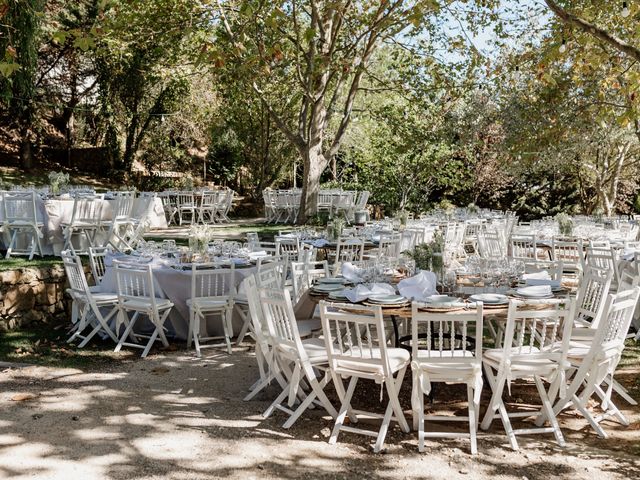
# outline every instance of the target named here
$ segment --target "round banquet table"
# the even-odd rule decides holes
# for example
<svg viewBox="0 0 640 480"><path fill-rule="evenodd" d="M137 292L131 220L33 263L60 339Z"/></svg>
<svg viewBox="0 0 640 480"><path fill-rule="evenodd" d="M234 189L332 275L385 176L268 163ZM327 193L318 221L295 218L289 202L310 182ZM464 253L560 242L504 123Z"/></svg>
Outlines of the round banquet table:
<svg viewBox="0 0 640 480"><path fill-rule="evenodd" d="M158 257L154 257L150 264L152 268L156 297L169 299L174 305L169 315L167 327L177 340L186 340L189 326L189 309L186 303L191 296L191 279L192 273L190 269L183 270L171 267L171 261ZM115 269L111 266L113 257L108 257L105 262L107 266L104 276L100 285L102 293L117 293L117 287L115 275ZM219 317L209 316L206 322L201 322L201 336L216 336L223 335L223 328ZM316 304L309 300L309 295L303 295L294 308L297 318L311 318ZM244 295L242 281L249 276L257 272L257 266L235 267L236 287L239 295ZM239 333L244 321L234 308L232 322L234 335ZM120 260L127 259L121 255ZM141 328L146 328L143 323Z"/></svg>

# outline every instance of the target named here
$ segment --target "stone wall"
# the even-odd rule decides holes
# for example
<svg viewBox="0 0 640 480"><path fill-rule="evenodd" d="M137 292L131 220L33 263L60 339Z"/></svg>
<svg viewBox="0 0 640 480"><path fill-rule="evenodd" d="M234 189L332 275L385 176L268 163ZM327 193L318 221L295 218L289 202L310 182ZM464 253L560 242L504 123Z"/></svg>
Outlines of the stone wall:
<svg viewBox="0 0 640 480"><path fill-rule="evenodd" d="M4 271L0 271L0 331L5 331L27 325L35 321L51 321L55 319L62 320L69 317L66 310L71 306L65 291L67 287L65 272L61 264L38 268L33 267Z"/></svg>

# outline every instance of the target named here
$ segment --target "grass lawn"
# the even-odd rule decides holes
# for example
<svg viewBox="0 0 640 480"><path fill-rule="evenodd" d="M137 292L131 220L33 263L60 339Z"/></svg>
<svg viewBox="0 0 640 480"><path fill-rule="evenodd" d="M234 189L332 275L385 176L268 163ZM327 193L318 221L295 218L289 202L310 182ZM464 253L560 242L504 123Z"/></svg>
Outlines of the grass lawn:
<svg viewBox="0 0 640 480"><path fill-rule="evenodd" d="M67 325L52 325L40 323L35 323L25 327L0 334L0 361L34 364L56 367L85 368L99 368L139 357L139 351L122 351L117 353L113 352L114 345L112 341L92 340L86 347L79 349L74 345L65 343L68 336Z"/></svg>
<svg viewBox="0 0 640 480"><path fill-rule="evenodd" d="M22 268L47 268L56 265L62 265L62 261L60 257L52 256L39 257L35 256L30 262L27 257L13 257L6 260L3 256L0 260L0 271L14 270Z"/></svg>

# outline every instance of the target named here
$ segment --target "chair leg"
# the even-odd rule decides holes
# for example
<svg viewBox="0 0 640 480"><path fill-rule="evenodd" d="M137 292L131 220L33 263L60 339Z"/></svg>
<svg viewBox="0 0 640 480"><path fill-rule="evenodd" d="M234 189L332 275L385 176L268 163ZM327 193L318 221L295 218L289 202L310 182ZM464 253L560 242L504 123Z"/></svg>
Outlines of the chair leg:
<svg viewBox="0 0 640 480"><path fill-rule="evenodd" d="M425 426L424 403L424 393L422 389L418 384L417 388L419 392L419 402L418 409L414 425L417 424L418 438L418 448L419 452L424 452L425 444Z"/></svg>
<svg viewBox="0 0 640 480"><path fill-rule="evenodd" d="M553 429L554 435L559 446L563 447L566 445L559 425L556 417L553 413L553 409L550 401L541 379L539 376L535 375L534 378L538 392L542 401L542 407L545 412L548 419Z"/></svg>
<svg viewBox="0 0 640 480"><path fill-rule="evenodd" d="M236 345L240 345L250 327L251 323L251 319L250 312L245 312L240 306L236 305L235 306L240 316L243 320L243 325L237 337Z"/></svg>
<svg viewBox="0 0 640 480"><path fill-rule="evenodd" d="M337 440L340 430L344 422L345 418L350 407L351 398L352 398L356 385L358 381L358 377L352 376L348 387L342 402L340 410L338 413L332 433L328 443L331 444L335 444Z"/></svg>
<svg viewBox="0 0 640 480"><path fill-rule="evenodd" d="M476 436L477 430L477 416L476 418L477 406L475 400L474 387L468 383L467 387L468 405L469 424L469 428L471 447L471 453L475 455L477 452L477 440Z"/></svg>

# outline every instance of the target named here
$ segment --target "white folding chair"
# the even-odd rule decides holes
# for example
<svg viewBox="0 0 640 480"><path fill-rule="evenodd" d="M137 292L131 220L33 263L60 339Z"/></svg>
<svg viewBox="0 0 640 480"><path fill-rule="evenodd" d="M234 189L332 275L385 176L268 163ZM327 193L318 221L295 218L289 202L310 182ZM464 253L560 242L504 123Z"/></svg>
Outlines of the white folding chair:
<svg viewBox="0 0 640 480"><path fill-rule="evenodd" d="M95 246L96 238L97 233L102 229L102 211L104 204L102 195L98 196L75 195L74 200L72 215L70 222L62 224L65 241L63 249L69 249L76 253L85 253L87 250L83 248L75 248L73 244L73 240L74 234L78 236L80 241L84 237L87 243L87 248Z"/></svg>
<svg viewBox="0 0 640 480"><path fill-rule="evenodd" d="M324 407L331 416L336 418L337 412L326 396L323 390L332 378L327 368L328 357L322 340L316 339L301 340L288 290L270 290L260 288L259 292L262 309L278 362L291 365L293 369L287 377L287 386L262 415L268 418L276 408L290 415L288 420L283 424L283 428L290 428L305 410L318 400L320 406ZM302 386L305 382L309 385L310 391L306 393L303 401L293 410L298 398ZM321 381L316 376L316 371L324 372ZM286 406L282 403L287 400Z"/></svg>
<svg viewBox="0 0 640 480"><path fill-rule="evenodd" d="M588 344L581 344L572 340L571 348L568 353L568 359L574 372L566 394L554 406L552 414L556 415L564 409L572 405L581 413L600 437L604 438L608 437L599 423L606 418L614 417L625 426L630 424L614 403L611 396L616 384L613 377L625 346L625 338L640 295L640 286L629 290L608 296L604 308L604 312L592 341ZM601 398L600 404L603 414L596 417L589 411L588 402L595 392Z"/></svg>
<svg viewBox="0 0 640 480"><path fill-rule="evenodd" d="M115 349L116 353L124 346L143 349L141 357L146 357L155 341L159 338L163 345L167 348L168 344L164 331L164 325L173 306L172 302L167 299L157 297L156 294L151 265L130 264L114 260L113 264L115 271L118 295L118 316L117 329L124 323L125 328ZM134 332L134 328L141 315L147 316L151 322L154 329L151 335L145 335ZM148 338L147 343L143 345L138 342L139 338ZM133 316L129 319L129 312L133 312ZM128 337L132 342L127 342Z"/></svg>
<svg viewBox="0 0 640 480"><path fill-rule="evenodd" d="M178 192L176 196L176 207L179 226L188 220L190 224L196 223L197 219L197 207L193 192Z"/></svg>
<svg viewBox="0 0 640 480"><path fill-rule="evenodd" d="M336 443L340 431L344 431L376 437L374 449L376 453L382 449L389 425L392 420L397 421L404 432L409 433L409 427L398 399L398 395L406 369L411 361L409 352L401 348L388 348L381 307L358 307L357 313L353 312L353 304L331 304L321 300L320 309L324 339L330 367L336 389L341 400L341 406L329 441L330 445ZM353 409L351 405L352 397L359 379L373 380L378 384L383 384L389 397L385 415L380 415ZM347 413L352 424L358 422L357 414L383 419L379 431L375 431L344 425ZM342 383L342 378L350 378L346 393Z"/></svg>
<svg viewBox="0 0 640 480"><path fill-rule="evenodd" d="M565 441L556 417L553 413L552 402L558 393L562 394L567 366L566 360L569 346L569 340L574 313L575 300L555 299L543 300L549 307L543 310L533 309L528 305L534 302L530 300L526 303L516 300L510 301L504 339L503 348L485 350L483 357L483 364L488 382L492 391L491 400L481 425L482 430L487 430L495 418L500 418L512 448L517 451L518 445L515 435L541 433L553 433L559 445L564 447ZM541 410L508 413L502 397L506 386L510 391L512 381L519 379L533 379L542 403ZM514 429L511 424L510 417L539 417L543 415L550 421L550 427ZM545 389L543 378L550 384L549 391Z"/></svg>
<svg viewBox="0 0 640 480"><path fill-rule="evenodd" d="M287 382L280 371L278 363L275 359L275 353L274 344L269 335L269 332L260 301L257 283L254 275L251 275L242 282L241 287L246 293L251 325L251 330L247 333L255 340L255 350L256 360L259 371L259 378L249 389L249 393L245 396L244 401L249 401L258 393L267 387L273 379L277 380L283 390L287 387Z"/></svg>
<svg viewBox="0 0 640 480"><path fill-rule="evenodd" d="M412 408L413 412L414 428L418 430L418 447L420 452L424 451L424 438L456 438L465 437L470 439L472 455L477 453L477 441L476 436L482 387L482 360L483 308L482 303L477 304L475 311L460 313L433 313L422 311L428 305L414 302L412 306L412 360L411 365L413 376ZM467 385L468 407L468 416L430 415L424 416L424 396L431 392L431 382L462 383ZM469 421L469 434L446 432L425 432L425 421Z"/></svg>
<svg viewBox="0 0 640 480"><path fill-rule="evenodd" d="M133 228L132 215L135 199L135 192L131 191L115 192L115 200L112 211L112 217L110 221L102 221L102 227L108 229L104 246L110 245L117 250L132 249L133 247L128 240L128 235Z"/></svg>
<svg viewBox="0 0 640 480"><path fill-rule="evenodd" d="M217 268L217 264L197 264L193 263L191 273L191 298L187 301L190 317L187 344L189 349L194 342L197 356L201 357L201 341L216 340L223 340L225 342L208 346L217 347L225 345L228 354L232 354L231 345L231 338L233 337L232 316L234 305L234 298L236 294L235 271L233 263L229 268ZM201 321L206 321L207 316L216 315L220 317L223 329L224 335L220 336L201 336Z"/></svg>
<svg viewBox="0 0 640 480"><path fill-rule="evenodd" d="M42 256L41 238L44 236L42 231L44 224L37 219L36 200L36 192L26 192L14 191L16 192L4 192L2 200L4 212L4 219L3 226L6 230L10 238L6 253L5 258L9 258L13 255L28 255L31 261L35 253ZM30 239L30 248L23 249L17 247L19 239L23 235Z"/></svg>
<svg viewBox="0 0 640 480"><path fill-rule="evenodd" d="M69 285L67 290L73 301L73 311L72 320L75 324L74 332L66 342L70 343L79 338L83 340L77 347L82 348L99 332L103 330L115 343L119 342L117 336L109 325L109 321L118 312L118 295L93 291L88 285L80 258L71 251L63 251L61 255ZM101 312L100 308L109 310L106 316ZM90 332L85 334L86 328L91 328Z"/></svg>

